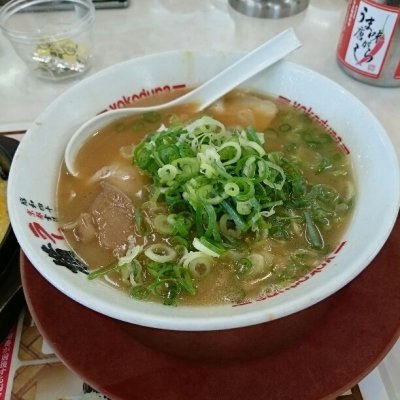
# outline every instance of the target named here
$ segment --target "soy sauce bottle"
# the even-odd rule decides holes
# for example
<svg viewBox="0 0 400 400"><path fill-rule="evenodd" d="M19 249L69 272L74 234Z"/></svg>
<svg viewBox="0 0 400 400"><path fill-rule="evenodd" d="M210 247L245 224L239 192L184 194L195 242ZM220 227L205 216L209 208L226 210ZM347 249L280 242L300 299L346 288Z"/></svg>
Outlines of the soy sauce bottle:
<svg viewBox="0 0 400 400"><path fill-rule="evenodd" d="M391 87L400 86L400 0L350 0L348 5L337 49L337 60L339 65L347 74L360 81L378 86Z"/></svg>

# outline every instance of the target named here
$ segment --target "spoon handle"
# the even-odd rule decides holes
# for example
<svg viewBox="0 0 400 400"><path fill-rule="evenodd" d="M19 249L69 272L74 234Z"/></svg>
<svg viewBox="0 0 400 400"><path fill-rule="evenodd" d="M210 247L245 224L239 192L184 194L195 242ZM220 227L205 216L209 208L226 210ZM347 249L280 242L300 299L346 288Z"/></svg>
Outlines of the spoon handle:
<svg viewBox="0 0 400 400"><path fill-rule="evenodd" d="M253 50L205 83L186 95L192 100L196 101L199 105L198 110L202 110L245 81L283 58L302 45L292 28L289 28Z"/></svg>
<svg viewBox="0 0 400 400"><path fill-rule="evenodd" d="M187 102L191 102L197 104L197 111L201 111L214 102L245 81L283 58L291 52L301 46L300 42L292 28L284 31L258 47L238 60L209 80L190 92L180 97L169 102L156 106L137 108L124 108L101 114L87 121L73 134L67 145L65 152L65 163L68 170L73 176L77 174L74 168L74 161L77 154L84 141L108 122L124 116L134 115L148 111L158 111L173 106Z"/></svg>

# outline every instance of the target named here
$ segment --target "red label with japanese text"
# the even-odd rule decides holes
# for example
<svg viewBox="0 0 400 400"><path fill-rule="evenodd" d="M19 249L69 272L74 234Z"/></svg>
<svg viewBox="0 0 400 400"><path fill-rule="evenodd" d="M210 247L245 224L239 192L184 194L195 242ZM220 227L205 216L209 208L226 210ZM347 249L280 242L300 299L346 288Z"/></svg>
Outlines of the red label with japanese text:
<svg viewBox="0 0 400 400"><path fill-rule="evenodd" d="M16 329L12 329L6 338L0 344L0 400L5 400L6 393L10 372L12 357L13 350L15 342L16 334Z"/></svg>
<svg viewBox="0 0 400 400"><path fill-rule="evenodd" d="M378 4L371 0L353 0L349 5L346 16L337 51L338 59L349 68L363 75L373 78L379 78L386 60L387 54L399 21L400 13L399 8Z"/></svg>
<svg viewBox="0 0 400 400"><path fill-rule="evenodd" d="M396 69L394 76L395 79L400 79L400 62L399 62Z"/></svg>

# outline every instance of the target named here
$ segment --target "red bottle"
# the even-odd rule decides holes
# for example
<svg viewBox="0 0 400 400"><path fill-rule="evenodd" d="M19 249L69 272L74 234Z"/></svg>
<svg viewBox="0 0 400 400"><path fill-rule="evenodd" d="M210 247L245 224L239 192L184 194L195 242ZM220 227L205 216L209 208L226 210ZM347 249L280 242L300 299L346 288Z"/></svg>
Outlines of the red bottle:
<svg viewBox="0 0 400 400"><path fill-rule="evenodd" d="M339 64L346 73L359 80L376 86L400 86L400 0L350 0L348 6L337 50L337 59Z"/></svg>

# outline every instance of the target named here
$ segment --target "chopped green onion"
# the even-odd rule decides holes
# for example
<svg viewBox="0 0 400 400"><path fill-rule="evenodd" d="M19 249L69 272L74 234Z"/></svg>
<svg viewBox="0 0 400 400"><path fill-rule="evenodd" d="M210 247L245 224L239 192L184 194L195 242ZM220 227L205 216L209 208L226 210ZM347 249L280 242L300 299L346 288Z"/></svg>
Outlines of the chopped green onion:
<svg viewBox="0 0 400 400"><path fill-rule="evenodd" d="M242 149L239 143L234 141L229 141L225 142L219 147L218 152L221 157L221 152L224 156L220 158L222 163L225 166L236 163L240 158L242 154ZM232 149L228 152L227 149Z"/></svg>
<svg viewBox="0 0 400 400"><path fill-rule="evenodd" d="M179 180L185 179L183 180L185 180L197 175L200 169L200 165L197 159L192 157L186 157L182 158L179 158L175 160L174 160L170 163L177 168L179 176Z"/></svg>
<svg viewBox="0 0 400 400"><path fill-rule="evenodd" d="M176 251L172 248L164 244L160 243L156 244L153 244L149 246L145 249L144 253L150 260L155 261L160 263L164 263L172 261L176 259L177 255Z"/></svg>
<svg viewBox="0 0 400 400"><path fill-rule="evenodd" d="M143 214L142 210L138 209L136 209L135 212L135 225L138 233L142 235L145 235L149 233L148 227L147 227L145 223Z"/></svg>
<svg viewBox="0 0 400 400"><path fill-rule="evenodd" d="M196 229L196 233L202 236L203 235L207 237L213 237L217 240L220 240L220 236L217 224L217 218L216 213L214 207L210 204L204 204L196 208L196 224L195 222Z"/></svg>
<svg viewBox="0 0 400 400"><path fill-rule="evenodd" d="M138 286L133 286L130 291L130 296L136 299L140 300L144 300L148 299L150 293L148 289L145 285L136 285Z"/></svg>
<svg viewBox="0 0 400 400"><path fill-rule="evenodd" d="M245 222L242 218L226 200L221 203L221 205L232 220L236 225L240 231L245 231L247 227Z"/></svg>
<svg viewBox="0 0 400 400"><path fill-rule="evenodd" d="M264 141L263 138L263 134L258 134L255 130L253 126L249 126L246 131L247 138L251 141L256 143L260 145L263 145Z"/></svg>
<svg viewBox="0 0 400 400"><path fill-rule="evenodd" d="M203 253L212 257L218 257L222 254L221 249L219 249L203 237L199 239L198 237L194 238L193 243L192 242L194 248Z"/></svg>
<svg viewBox="0 0 400 400"><path fill-rule="evenodd" d="M125 265L123 264L131 263L133 259L134 259L143 251L143 247L140 245L135 245L130 247L129 247L127 251L125 256L119 258L118 261L118 266Z"/></svg>
<svg viewBox="0 0 400 400"><path fill-rule="evenodd" d="M244 201L240 202L237 202L236 205L236 209L239 215L248 215L251 213L252 209L252 203L249 201Z"/></svg>
<svg viewBox="0 0 400 400"><path fill-rule="evenodd" d="M232 182L229 182L225 184L224 188L224 192L228 195L234 197L235 197L239 194L240 190L238 185L236 183Z"/></svg>
<svg viewBox="0 0 400 400"><path fill-rule="evenodd" d="M213 265L213 258L204 254L199 255L201 256L196 257L189 262L188 264L188 268L192 277L199 279L199 278L203 278L210 273L212 265Z"/></svg>
<svg viewBox="0 0 400 400"><path fill-rule="evenodd" d="M173 225L169 223L168 218L165 214L159 214L155 216L153 221L155 230L160 233L163 234L167 235L172 233L173 229Z"/></svg>
<svg viewBox="0 0 400 400"><path fill-rule="evenodd" d="M251 274L257 274L263 272L266 266L265 258L262 254L256 253L252 253L247 257L250 261L252 263L252 267Z"/></svg>
<svg viewBox="0 0 400 400"><path fill-rule="evenodd" d="M312 219L310 212L308 210L304 211L304 215L306 226L306 238L310 244L312 248L319 250L323 249L324 245L322 237L320 232Z"/></svg>
<svg viewBox="0 0 400 400"><path fill-rule="evenodd" d="M160 113L154 111L150 111L143 114L143 119L147 122L152 123L157 122L161 120L161 116Z"/></svg>
<svg viewBox="0 0 400 400"><path fill-rule="evenodd" d="M243 276L248 274L251 270L253 265L250 259L248 258L241 258L236 264L235 268L236 274L239 278L243 277Z"/></svg>
<svg viewBox="0 0 400 400"><path fill-rule="evenodd" d="M246 235L250 235L257 240L265 238L287 240L294 235L300 236L304 234L308 247L317 250L324 249L324 239L321 232L329 229L331 221L350 208L353 200L354 190L350 182L341 194L326 184L309 185L300 167L303 160L293 151L288 159L279 151L267 152L268 134L275 137L290 131L291 139L295 146L300 146L302 140L312 147L323 147L332 138L316 135L307 121L301 131L294 130L290 119L279 126L278 130L270 130L266 133L256 132L254 127L228 129L220 122L206 115L185 125L178 121L178 115L172 115L170 126L164 126L151 133L133 149L133 160L142 172L151 177L153 181L147 203L135 211L135 225L137 234L146 235L156 232L169 236L162 239L163 243L150 244L145 250L140 246L131 246L125 256L120 257L116 265L107 266L92 274L96 276L119 270L124 280L128 277L134 287L130 295L137 298L162 297L164 304L174 305L183 295L196 293L193 279L199 279L210 273L217 258L223 256L234 247L242 254L236 260L236 275L240 277L269 271L271 255L254 252ZM321 155L313 171L319 174L330 169L334 155ZM141 123L158 122L158 114L148 114L142 118ZM331 173L341 174L340 168Z"/></svg>
<svg viewBox="0 0 400 400"><path fill-rule="evenodd" d="M219 222L219 227L221 231L221 233L225 236L232 237L238 240L241 236L241 232L237 225L235 224L234 223L232 218L227 214L223 214L220 219ZM231 227L227 225L231 222L232 227Z"/></svg>
<svg viewBox="0 0 400 400"><path fill-rule="evenodd" d="M131 285L134 286L138 285L143 283L143 279L142 274L143 270L142 266L138 260L134 259L131 263L131 272L129 277Z"/></svg>
<svg viewBox="0 0 400 400"><path fill-rule="evenodd" d="M280 132L287 132L291 130L292 128L290 124L286 123L282 124L278 128Z"/></svg>
<svg viewBox="0 0 400 400"><path fill-rule="evenodd" d="M111 264L104 266L101 267L93 271L88 274L88 279L91 280L92 280L118 270L121 267L117 264L119 263L111 263Z"/></svg>
<svg viewBox="0 0 400 400"><path fill-rule="evenodd" d="M178 172L178 169L174 166L170 164L168 164L158 169L158 173L160 180L161 183L167 183L167 184L174 180Z"/></svg>

